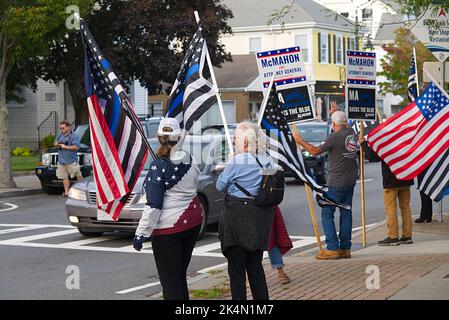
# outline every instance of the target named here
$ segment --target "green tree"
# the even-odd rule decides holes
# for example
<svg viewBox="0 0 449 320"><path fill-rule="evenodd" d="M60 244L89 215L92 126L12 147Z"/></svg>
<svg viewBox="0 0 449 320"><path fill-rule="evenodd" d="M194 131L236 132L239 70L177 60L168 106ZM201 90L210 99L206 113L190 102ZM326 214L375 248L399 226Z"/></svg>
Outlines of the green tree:
<svg viewBox="0 0 449 320"><path fill-rule="evenodd" d="M232 32L226 21L232 17L232 12L221 4L219 0L166 0L162 1L146 0L97 0L94 10L83 16L100 48L111 63L119 79L129 85L133 79L138 79L148 90L151 95L163 92L163 82L170 84L174 82L187 47L197 27L193 13L196 9L200 14L204 35L206 39L213 64L219 66L224 60L230 60L230 55L219 41L220 35ZM66 81L74 106L76 124L88 121L87 105L84 87L84 55L79 32L71 31L64 38L49 43L49 54L42 59L30 60L28 70L48 81L58 82L62 80Z"/></svg>
<svg viewBox="0 0 449 320"><path fill-rule="evenodd" d="M386 77L387 81L379 83L381 93L383 94L390 93L404 97L403 105L408 104L407 89L408 82L410 61L413 48L414 46L416 50L417 70L419 81L422 83L423 67L423 62L428 61L436 61L435 57L427 49L422 43L418 41L408 29L404 28L399 28L396 32L395 43L384 45L383 48L387 53L380 61L383 71L378 73L378 75Z"/></svg>
<svg viewBox="0 0 449 320"><path fill-rule="evenodd" d="M16 89L16 84L20 79L21 64L31 59L44 55L48 50L48 42L52 39L56 39L63 36L66 31L64 25L67 15L65 11L67 6L71 4L78 4L83 9L89 1L63 0L56 1L52 0L1 0L0 5L0 188L15 187L11 172L8 130L8 113L6 105L7 80L11 81L8 86L10 94Z"/></svg>

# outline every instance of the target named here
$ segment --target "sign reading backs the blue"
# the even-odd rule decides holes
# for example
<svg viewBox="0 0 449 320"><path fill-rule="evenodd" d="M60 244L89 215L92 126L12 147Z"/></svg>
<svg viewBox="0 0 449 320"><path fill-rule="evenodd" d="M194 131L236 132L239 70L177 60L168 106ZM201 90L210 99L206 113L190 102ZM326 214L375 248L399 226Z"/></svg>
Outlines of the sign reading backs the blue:
<svg viewBox="0 0 449 320"><path fill-rule="evenodd" d="M315 117L314 110L312 106L309 91L307 86L299 86L285 89L277 90L281 111L284 115L288 123L292 123L310 120L313 120Z"/></svg>

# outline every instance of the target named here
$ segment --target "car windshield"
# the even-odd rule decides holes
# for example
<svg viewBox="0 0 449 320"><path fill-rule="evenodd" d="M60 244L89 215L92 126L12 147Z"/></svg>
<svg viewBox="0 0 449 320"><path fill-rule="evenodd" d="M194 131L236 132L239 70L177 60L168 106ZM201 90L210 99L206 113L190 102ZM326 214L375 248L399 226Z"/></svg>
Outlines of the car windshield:
<svg viewBox="0 0 449 320"><path fill-rule="evenodd" d="M147 126L147 138L153 138L157 136L157 132L159 124L160 123L153 122L149 122Z"/></svg>
<svg viewBox="0 0 449 320"><path fill-rule="evenodd" d="M327 127L325 126L320 126L306 125L300 126L302 125L297 125L298 131L305 141L313 143L320 143L325 141L327 136Z"/></svg>
<svg viewBox="0 0 449 320"><path fill-rule="evenodd" d="M87 124L81 124L76 128L74 132L80 137L80 146L84 148L89 148L90 146L90 132L89 125Z"/></svg>

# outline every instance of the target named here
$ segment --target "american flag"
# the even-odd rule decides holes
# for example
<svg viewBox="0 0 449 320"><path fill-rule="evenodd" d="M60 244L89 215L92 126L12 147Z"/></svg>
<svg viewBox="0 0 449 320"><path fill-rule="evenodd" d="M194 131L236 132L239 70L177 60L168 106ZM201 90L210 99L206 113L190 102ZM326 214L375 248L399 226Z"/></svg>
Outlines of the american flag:
<svg viewBox="0 0 449 320"><path fill-rule="evenodd" d="M133 106L130 100L113 71L109 62L104 56L91 34L86 23L81 19L80 24L82 41L85 53L85 86L89 113L94 180L96 185L97 201L98 208L103 210L112 215L113 220L117 220L130 195L148 157L148 145L141 125L133 110Z"/></svg>
<svg viewBox="0 0 449 320"><path fill-rule="evenodd" d="M369 133L367 139L368 144L382 159L387 164L398 179L404 180L413 179L433 163L440 155L446 151L449 146L449 100L446 94L439 89L432 81L416 100L409 105L400 112L383 123Z"/></svg>
<svg viewBox="0 0 449 320"><path fill-rule="evenodd" d="M166 117L176 118L179 123L181 128L184 128L186 133L192 127L193 123L201 117L201 115L217 102L216 94L218 89L211 83L203 77L203 72L207 50L207 45L205 40L202 35L200 26L191 41L172 89L167 103L168 109Z"/></svg>
<svg viewBox="0 0 449 320"><path fill-rule="evenodd" d="M418 96L418 78L416 68L416 62L415 51L414 49L411 57L411 61L409 71L409 75L407 92L410 102L414 102L415 100Z"/></svg>
<svg viewBox="0 0 449 320"><path fill-rule="evenodd" d="M428 195L432 200L437 202L441 200L449 190L449 148L436 160L432 164L423 175L418 176L418 189Z"/></svg>
<svg viewBox="0 0 449 320"><path fill-rule="evenodd" d="M268 151L271 157L287 171L294 173L296 177L311 187L315 194L317 202L321 206L338 206L347 209L351 207L344 204L339 204L328 198L326 194L327 188L321 186L311 177L307 173L303 160L302 153L298 148L293 138L289 127L284 115L281 111L279 100L275 89L271 89L267 104L262 117L261 126L265 131L268 137L269 145Z"/></svg>

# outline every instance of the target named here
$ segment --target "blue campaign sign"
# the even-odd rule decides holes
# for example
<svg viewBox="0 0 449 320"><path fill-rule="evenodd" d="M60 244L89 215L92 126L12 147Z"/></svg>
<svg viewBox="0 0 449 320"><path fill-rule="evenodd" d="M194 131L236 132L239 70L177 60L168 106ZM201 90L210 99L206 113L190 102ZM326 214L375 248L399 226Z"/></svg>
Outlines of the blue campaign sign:
<svg viewBox="0 0 449 320"><path fill-rule="evenodd" d="M311 103L310 94L307 86L300 86L283 89L277 89L278 96L280 103L281 111L284 115L288 123L293 123L311 120L315 118L314 110Z"/></svg>
<svg viewBox="0 0 449 320"><path fill-rule="evenodd" d="M346 109L348 120L376 121L376 88L369 88L347 87L346 90Z"/></svg>

